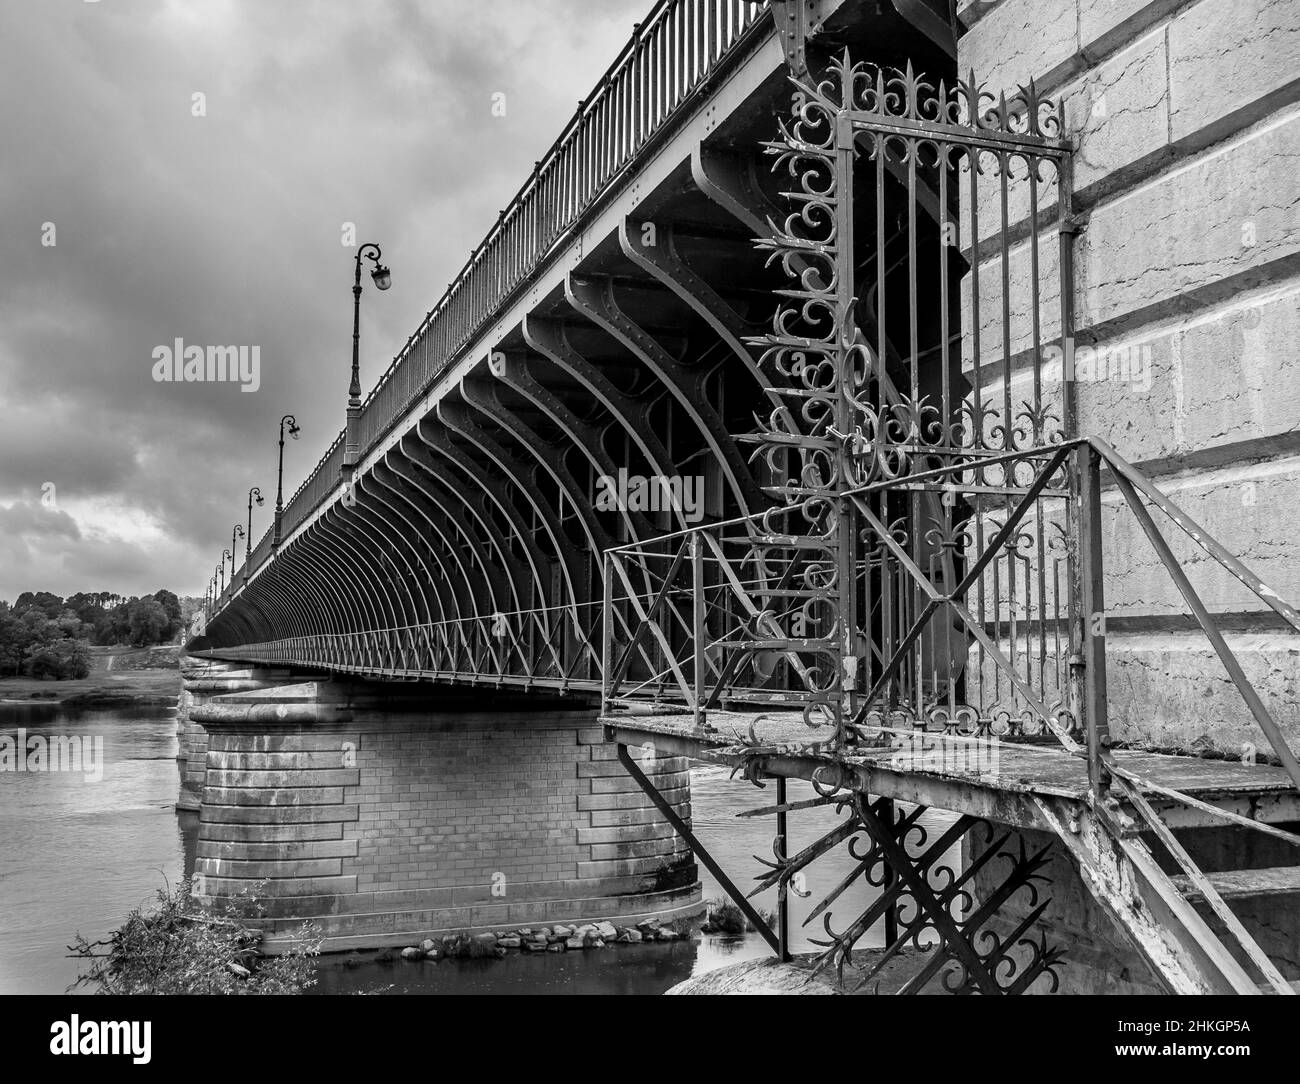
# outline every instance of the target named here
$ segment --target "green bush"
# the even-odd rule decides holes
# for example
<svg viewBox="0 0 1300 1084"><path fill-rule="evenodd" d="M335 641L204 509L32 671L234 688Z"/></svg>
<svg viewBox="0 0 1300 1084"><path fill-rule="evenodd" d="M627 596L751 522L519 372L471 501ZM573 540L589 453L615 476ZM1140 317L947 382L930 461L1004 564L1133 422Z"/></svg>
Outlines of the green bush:
<svg viewBox="0 0 1300 1084"><path fill-rule="evenodd" d="M57 640L29 649L27 668L31 678L65 680L86 678L90 671L91 659L88 640L66 638Z"/></svg>
<svg viewBox="0 0 1300 1084"><path fill-rule="evenodd" d="M265 958L259 950L261 934L245 924L245 915L262 912L262 907L250 893L218 914L201 907L193 897L188 879L175 889L159 888L152 909L138 908L129 914L125 924L103 941L89 942L79 933L70 952L90 965L69 990L84 986L105 994L299 994L316 983L312 959L319 954L320 942L309 923L304 924L288 953Z"/></svg>

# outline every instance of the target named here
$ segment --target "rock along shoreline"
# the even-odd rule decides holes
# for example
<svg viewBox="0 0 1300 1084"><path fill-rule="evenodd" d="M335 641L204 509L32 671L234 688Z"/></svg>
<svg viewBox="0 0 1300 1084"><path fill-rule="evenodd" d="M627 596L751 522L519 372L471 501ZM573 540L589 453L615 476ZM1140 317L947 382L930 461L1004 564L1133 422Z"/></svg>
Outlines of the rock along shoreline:
<svg viewBox="0 0 1300 1084"><path fill-rule="evenodd" d="M675 928L673 924L651 919L629 926L621 926L605 921L575 925L558 925L539 927L526 927L474 934L462 933L424 941L396 952L388 950L377 957L380 962L398 957L409 962L429 961L436 962L447 959L504 958L513 952L526 953L553 953L604 949L611 945L677 941L689 938L689 931Z"/></svg>

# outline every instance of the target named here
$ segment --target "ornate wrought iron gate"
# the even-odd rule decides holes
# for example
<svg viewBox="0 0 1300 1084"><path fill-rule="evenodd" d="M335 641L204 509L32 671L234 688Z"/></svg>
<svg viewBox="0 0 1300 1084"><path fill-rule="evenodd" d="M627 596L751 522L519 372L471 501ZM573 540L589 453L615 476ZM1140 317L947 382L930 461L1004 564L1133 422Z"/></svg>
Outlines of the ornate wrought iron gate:
<svg viewBox="0 0 1300 1084"><path fill-rule="evenodd" d="M845 55L814 85L797 83L794 112L768 147L792 208L759 245L790 276L770 333L754 339L778 404L750 438L778 504L761 516L614 551L606 583L623 584L634 609L631 564L665 587L652 606L682 637L660 636L662 653L642 669L652 685L670 673L684 687L692 670L700 707L751 696L800 702L810 727L830 726L833 746L853 745L856 725L891 720L910 727L920 721L973 735L1072 737L1081 714L1069 660L1084 652L1080 565L1069 545L1074 477L1063 442L1072 432L1070 272L1069 155L1058 111L1032 87L996 99L971 82L931 83L922 75L852 63ZM673 590L689 570L700 588L693 611L673 614ZM630 644L605 681L617 690L640 644ZM697 659L675 656L679 644L713 645Z"/></svg>
<svg viewBox="0 0 1300 1084"><path fill-rule="evenodd" d="M936 846L908 837L917 814L865 796L878 748L921 731L1000 748L1038 740L1087 763L1086 788L1061 802L1056 783L996 777L993 789L1039 812L1028 819L1055 832L1093 893L1172 992L1293 990L1148 800L1152 797L1300 845L1300 838L1188 794L1194 782L1168 757L1173 787L1136 773L1112 754L1107 715L1100 515L1103 464L1297 788L1300 766L1142 502L1160 510L1254 595L1300 631L1300 616L1101 440L1075 433L1069 148L1058 109L1029 86L994 98L971 80L937 85L914 73L852 63L845 55L815 85L799 81L792 115L768 147L793 208L759 244L789 277L770 333L754 339L778 403L751 438L777 504L764 514L608 552L605 628L622 605L634 630L616 664L603 667L606 701L640 692L671 700L674 686L695 714L697 755L731 765L757 783L782 756L847 816L842 825L796 856L785 854L785 814L809 803L778 802L762 811L778 816L776 858L757 889L776 885L783 931L790 878L845 839L857 866L813 911L827 929L819 964L842 968L871 924L885 923L885 960L930 930L942 948L904 990L918 989L947 962L943 985L955 991L1018 992L1054 970L1060 952L1026 935L1045 910L1034 885L1043 861L966 815L951 829L959 837L986 831L991 847L971 850L960 873L938 867ZM734 743L706 735L707 709L754 702L798 707L817 740L796 747L748 732ZM827 909L857 877L881 888L879 900L836 933ZM994 910L1023 891L1030 902L1000 933L985 928ZM1206 904L1228 935L1221 938L1188 903L1189 891ZM1162 872L1141 832L1158 842L1182 880ZM1291 884L1296 872L1288 867L1257 876ZM638 575L654 595L648 608L635 595ZM1224 793L1259 782L1225 776ZM976 894L969 881L987 866Z"/></svg>

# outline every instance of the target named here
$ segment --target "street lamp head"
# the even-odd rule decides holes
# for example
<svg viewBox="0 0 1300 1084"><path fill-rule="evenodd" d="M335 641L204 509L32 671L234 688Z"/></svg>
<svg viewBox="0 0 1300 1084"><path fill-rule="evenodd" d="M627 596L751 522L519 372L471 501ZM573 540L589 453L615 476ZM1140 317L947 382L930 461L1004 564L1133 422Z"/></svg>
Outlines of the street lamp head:
<svg viewBox="0 0 1300 1084"><path fill-rule="evenodd" d="M255 497L255 502L259 507L263 505L264 501L263 497L259 494Z"/></svg>
<svg viewBox="0 0 1300 1084"><path fill-rule="evenodd" d="M377 288L382 291L388 290L391 285L391 271L385 266L377 262L372 274L372 278Z"/></svg>
<svg viewBox="0 0 1300 1084"><path fill-rule="evenodd" d="M289 431L290 438L296 441L300 438L301 428L296 424L291 424Z"/></svg>

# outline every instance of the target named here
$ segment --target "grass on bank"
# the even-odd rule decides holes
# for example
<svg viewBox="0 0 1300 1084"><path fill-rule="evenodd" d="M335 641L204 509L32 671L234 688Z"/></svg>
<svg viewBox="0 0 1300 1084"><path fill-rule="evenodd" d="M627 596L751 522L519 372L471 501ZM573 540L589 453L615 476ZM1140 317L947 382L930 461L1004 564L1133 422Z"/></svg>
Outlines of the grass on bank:
<svg viewBox="0 0 1300 1084"><path fill-rule="evenodd" d="M174 704L180 688L180 678L177 668L115 671L93 670L87 678L56 681L27 677L11 677L0 679L0 703L8 701L27 703L62 703L72 707L134 703L162 705Z"/></svg>

